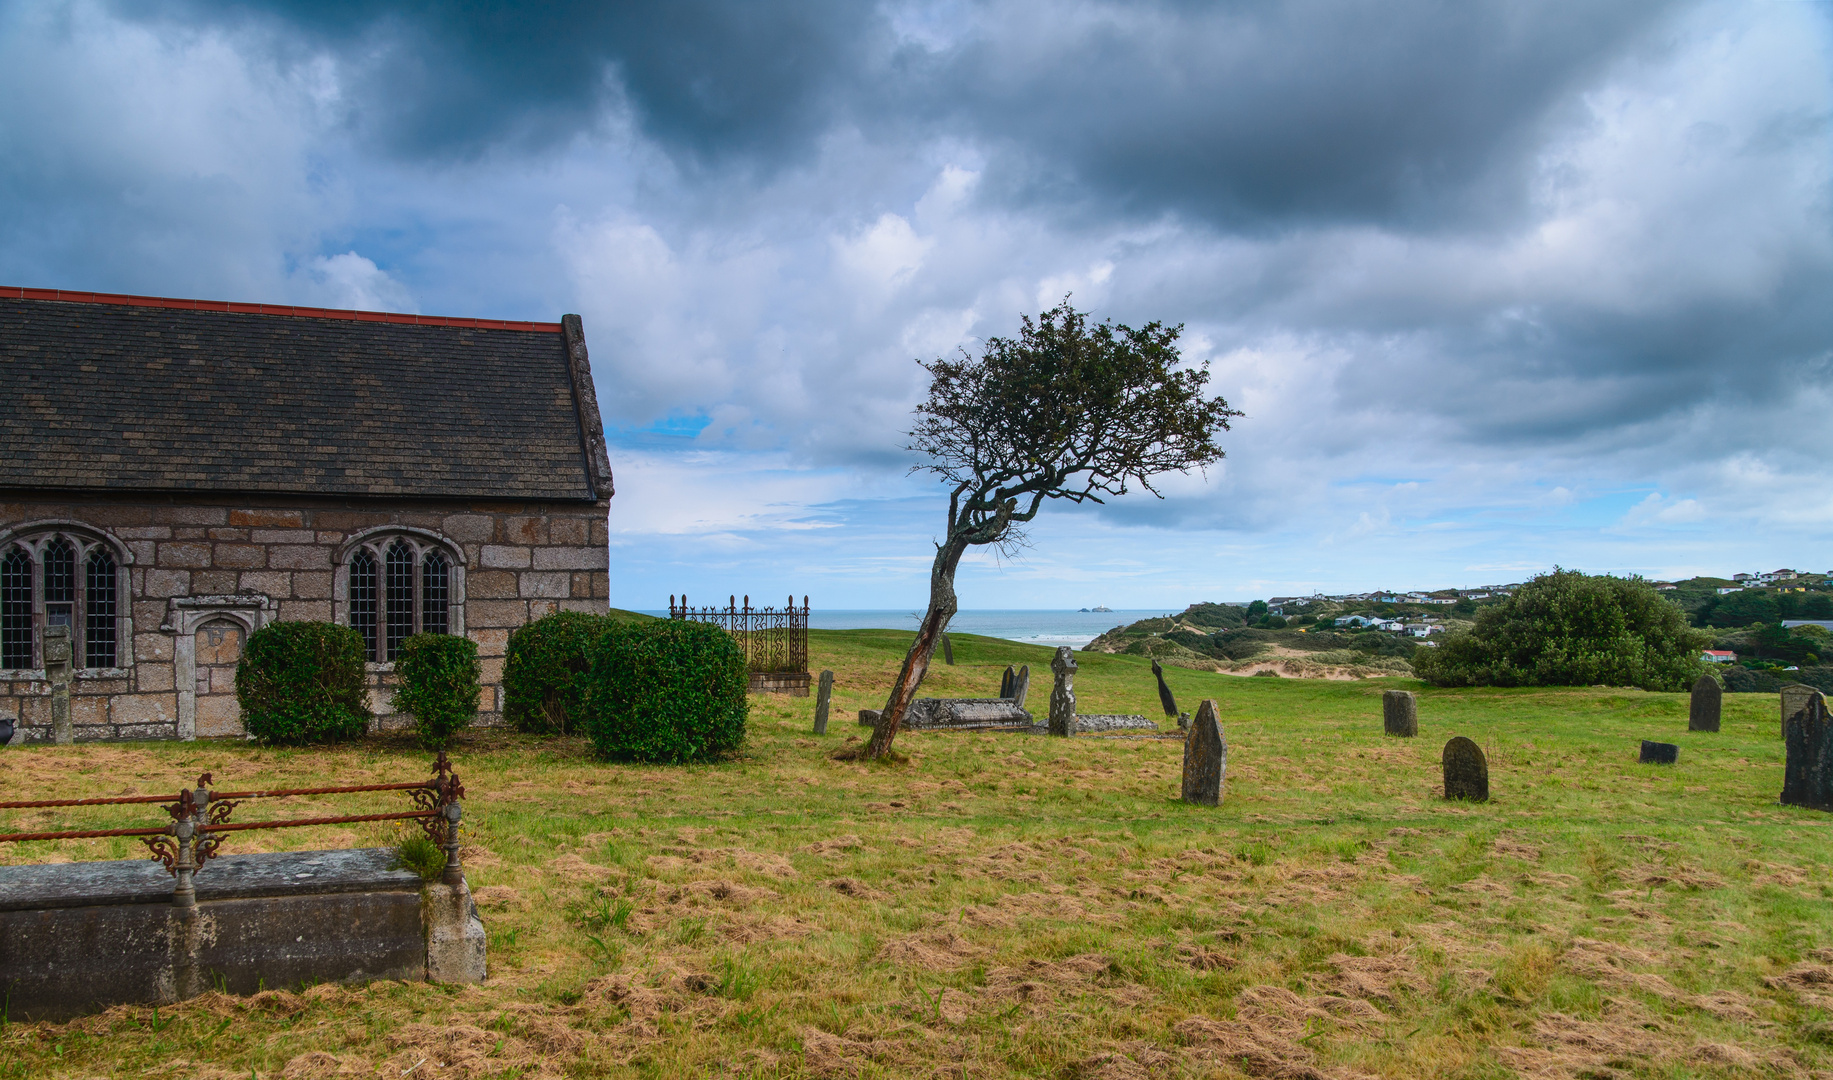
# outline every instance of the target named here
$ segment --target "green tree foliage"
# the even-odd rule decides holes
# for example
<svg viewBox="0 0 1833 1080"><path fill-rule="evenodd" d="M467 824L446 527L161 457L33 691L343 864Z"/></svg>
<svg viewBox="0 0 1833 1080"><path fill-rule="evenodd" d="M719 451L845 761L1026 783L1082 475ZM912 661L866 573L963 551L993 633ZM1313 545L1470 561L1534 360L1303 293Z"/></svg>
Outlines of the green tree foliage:
<svg viewBox="0 0 1833 1080"><path fill-rule="evenodd" d="M1683 690L1701 669L1699 655L1710 637L1689 627L1683 610L1662 598L1647 582L1557 569L1532 580L1503 601L1480 611L1473 630L1449 634L1437 649L1418 649L1412 664L1423 679L1441 686L1613 685L1668 691Z"/></svg>
<svg viewBox="0 0 1833 1080"><path fill-rule="evenodd" d="M583 729L585 680L594 643L615 621L609 616L562 611L550 614L516 630L510 637L504 674L505 718L517 730L537 734L573 734Z"/></svg>
<svg viewBox="0 0 1833 1080"><path fill-rule="evenodd" d="M237 669L237 696L245 729L263 742L292 746L357 738L366 732L372 715L367 706L366 652L363 637L353 629L326 622L283 621L267 625L250 636Z"/></svg>
<svg viewBox="0 0 1833 1080"><path fill-rule="evenodd" d="M395 707L415 717L417 737L427 749L441 749L449 745L452 735L473 720L479 704L481 671L475 641L460 635L421 633L404 639L394 667L398 682L394 695Z"/></svg>
<svg viewBox="0 0 1833 1080"><path fill-rule="evenodd" d="M1183 614L1183 618L1194 625L1220 629L1231 629L1244 625L1244 609L1231 605L1203 602L1190 605Z"/></svg>
<svg viewBox="0 0 1833 1080"><path fill-rule="evenodd" d="M1783 615L1774 595L1762 590L1745 590L1714 598L1705 611L1704 625L1715 627L1738 627L1779 622Z"/></svg>
<svg viewBox="0 0 1833 1080"><path fill-rule="evenodd" d="M1254 600L1248 606L1244 614L1245 619L1250 622L1256 621L1267 614L1268 604L1263 600Z"/></svg>
<svg viewBox="0 0 1833 1080"><path fill-rule="evenodd" d="M743 743L748 707L746 696L748 673L743 653L730 635L712 624L683 620L658 620L654 622L611 625L591 644L584 699L587 732L601 758L658 763L714 761L736 750Z"/></svg>

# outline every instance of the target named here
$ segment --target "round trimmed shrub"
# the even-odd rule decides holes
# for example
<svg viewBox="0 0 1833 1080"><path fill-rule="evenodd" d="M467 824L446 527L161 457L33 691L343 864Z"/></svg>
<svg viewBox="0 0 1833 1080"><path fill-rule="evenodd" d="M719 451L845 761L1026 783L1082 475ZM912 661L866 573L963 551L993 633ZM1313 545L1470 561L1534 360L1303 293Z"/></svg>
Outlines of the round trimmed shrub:
<svg viewBox="0 0 1833 1080"><path fill-rule="evenodd" d="M584 697L587 732L601 758L656 763L683 763L715 760L736 750L743 742L748 709L746 695L748 673L744 655L731 636L715 625L685 620L658 620L608 626L593 644Z"/></svg>
<svg viewBox="0 0 1833 1080"><path fill-rule="evenodd" d="M447 634L423 633L407 637L402 643L394 668L398 681L394 696L395 707L414 716L419 742L428 749L442 749L449 744L453 732L469 724L477 712L481 673L476 643L467 637Z"/></svg>
<svg viewBox="0 0 1833 1080"><path fill-rule="evenodd" d="M363 636L353 629L326 622L284 621L265 625L250 636L236 671L237 697L246 731L266 743L300 745L350 739L365 735L372 716L367 706L366 650Z"/></svg>
<svg viewBox="0 0 1833 1080"><path fill-rule="evenodd" d="M505 720L517 730L534 734L570 734L583 730L585 677L590 661L591 647L614 621L609 616L559 610L515 630L510 636L504 674Z"/></svg>

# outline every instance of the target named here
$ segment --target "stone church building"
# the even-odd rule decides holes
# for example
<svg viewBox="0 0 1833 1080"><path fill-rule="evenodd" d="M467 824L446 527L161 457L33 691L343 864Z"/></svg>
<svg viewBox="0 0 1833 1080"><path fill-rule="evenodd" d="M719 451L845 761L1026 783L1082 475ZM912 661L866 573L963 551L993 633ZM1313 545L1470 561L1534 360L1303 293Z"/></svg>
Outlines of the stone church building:
<svg viewBox="0 0 1833 1080"><path fill-rule="evenodd" d="M392 662L404 637L419 632L462 634L478 642L484 681L479 723L500 718L503 660L510 631L555 609L603 612L608 606L607 519L612 480L580 319L522 323L7 288L0 291L0 718L14 717L25 740L50 738L50 690L44 659L45 628L68 626L74 657L70 711L77 740L236 736L241 734L234 671L247 635L274 620L326 620L357 628L368 644L372 707L389 724Z"/></svg>

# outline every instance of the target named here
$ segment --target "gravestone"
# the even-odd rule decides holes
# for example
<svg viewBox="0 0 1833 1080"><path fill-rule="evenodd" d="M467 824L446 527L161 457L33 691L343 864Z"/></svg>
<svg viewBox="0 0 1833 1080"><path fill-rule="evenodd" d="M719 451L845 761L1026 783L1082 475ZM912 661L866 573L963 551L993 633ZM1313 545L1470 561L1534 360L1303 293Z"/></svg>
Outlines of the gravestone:
<svg viewBox="0 0 1833 1080"><path fill-rule="evenodd" d="M1012 666L1008 665L1002 676L1000 688L998 696L1002 698L1011 698L1014 693L1016 678L1016 672Z"/></svg>
<svg viewBox="0 0 1833 1080"><path fill-rule="evenodd" d="M952 643L948 634L942 634L942 642L945 664L952 667L955 663L952 648Z"/></svg>
<svg viewBox="0 0 1833 1080"><path fill-rule="evenodd" d="M1155 677L1161 706L1166 716L1175 719L1180 718L1180 713L1174 697L1165 680L1162 665L1154 658L1151 662L1151 669ZM1180 727L1186 727L1184 723L1180 722Z"/></svg>
<svg viewBox="0 0 1833 1080"><path fill-rule="evenodd" d="M1805 706L1812 697L1819 692L1816 688L1804 684L1797 683L1784 686L1780 689L1781 725L1782 738L1786 739L1789 719L1798 711Z"/></svg>
<svg viewBox="0 0 1833 1080"><path fill-rule="evenodd" d="M1721 726L1722 689L1714 677L1708 674L1699 676L1692 688L1689 705L1689 731L1718 732Z"/></svg>
<svg viewBox="0 0 1833 1080"><path fill-rule="evenodd" d="M1222 800L1226 771L1227 747L1219 720L1216 702L1212 699L1203 699L1185 737L1182 782L1182 797L1184 801L1201 805L1218 806Z"/></svg>
<svg viewBox="0 0 1833 1080"><path fill-rule="evenodd" d="M1457 799L1482 802L1489 798L1488 772L1486 759L1480 747L1469 738L1458 736L1448 741L1444 748L1442 757L1444 797L1449 800Z"/></svg>
<svg viewBox="0 0 1833 1080"><path fill-rule="evenodd" d="M45 628L43 635L43 652L46 674L51 686L51 716L54 741L58 745L70 745L74 742L70 705L70 686L73 651L70 635L70 628L66 625L53 625Z"/></svg>
<svg viewBox="0 0 1833 1080"><path fill-rule="evenodd" d="M1642 740L1640 748L1639 763L1656 764L1677 764L1679 745Z"/></svg>
<svg viewBox="0 0 1833 1080"><path fill-rule="evenodd" d="M832 670L823 670L820 675L814 717L814 735L825 735L827 727L834 677Z"/></svg>
<svg viewBox="0 0 1833 1080"><path fill-rule="evenodd" d="M1416 695L1410 691L1387 690L1383 696L1384 731L1389 736L1414 737L1418 734L1417 703Z"/></svg>
<svg viewBox="0 0 1833 1080"><path fill-rule="evenodd" d="M1028 694L1029 678L1029 670L1028 665L1021 665L1015 678L1013 691L1010 697L1015 707L1022 710L1025 706Z"/></svg>
<svg viewBox="0 0 1833 1080"><path fill-rule="evenodd" d="M1074 735L1077 731L1075 712L1076 708L1073 681L1077 666L1069 646L1059 646L1050 665L1056 678L1050 701L1048 730L1050 735L1062 737Z"/></svg>
<svg viewBox="0 0 1833 1080"><path fill-rule="evenodd" d="M1833 811L1833 737L1829 731L1829 715L1825 697L1815 690L1786 720L1784 736L1786 749L1784 785L1780 800L1784 804Z"/></svg>

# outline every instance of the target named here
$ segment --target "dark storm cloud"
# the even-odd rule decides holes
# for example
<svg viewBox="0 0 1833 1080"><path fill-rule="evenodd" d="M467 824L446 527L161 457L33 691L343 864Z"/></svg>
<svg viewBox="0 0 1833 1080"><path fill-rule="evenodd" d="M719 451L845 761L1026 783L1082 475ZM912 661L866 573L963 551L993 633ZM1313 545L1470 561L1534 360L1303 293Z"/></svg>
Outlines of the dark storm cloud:
<svg viewBox="0 0 1833 1080"><path fill-rule="evenodd" d="M1103 214L1171 210L1241 228L1312 219L1400 221L1426 228L1514 206L1521 198L1519 159L1533 152L1547 114L1674 5L1666 0L1554 4L1426 0L1352 4L989 4L940 9L932 37L898 32L901 7L834 2L769 5L723 0L646 5L276 2L186 8L192 20L280 23L337 52L358 81L354 122L398 153L436 155L477 152L501 140L554 143L598 123L608 105L626 102L644 131L687 163L779 166L810 153L820 133L843 123L881 140L950 135L982 139L997 158L987 188L1018 204L1096 198Z"/></svg>
<svg viewBox="0 0 1833 1080"><path fill-rule="evenodd" d="M275 38L277 48L329 48L348 66L356 91L352 120L359 129L395 153L435 157L474 154L502 141L550 146L595 127L620 95L630 102L647 133L679 151L707 159L777 155L804 147L831 115L836 84L848 81L850 59L879 22L869 6L838 1L778 6L731 0L684 0L663 4L551 3L451 4L354 0L278 0L269 3L195 4L150 15L137 6L120 6L120 16L289 31Z"/></svg>

